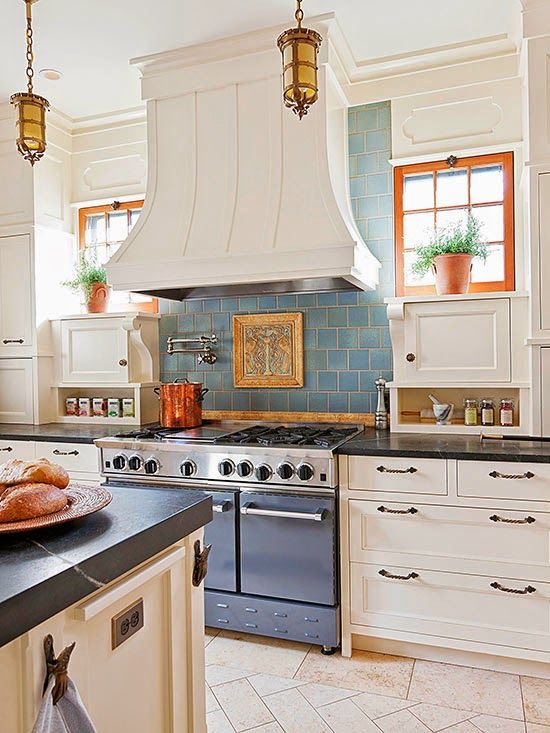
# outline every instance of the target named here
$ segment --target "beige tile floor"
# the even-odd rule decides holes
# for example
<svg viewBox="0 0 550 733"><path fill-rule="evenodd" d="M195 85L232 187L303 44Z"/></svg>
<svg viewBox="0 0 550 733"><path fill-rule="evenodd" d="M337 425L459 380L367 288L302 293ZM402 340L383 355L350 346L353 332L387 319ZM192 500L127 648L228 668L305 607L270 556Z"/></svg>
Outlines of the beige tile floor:
<svg viewBox="0 0 550 733"><path fill-rule="evenodd" d="M210 629L206 636L206 680L208 733L430 733L550 733L550 681L529 677L365 652L355 652L351 660L338 656L324 657L316 647Z"/></svg>

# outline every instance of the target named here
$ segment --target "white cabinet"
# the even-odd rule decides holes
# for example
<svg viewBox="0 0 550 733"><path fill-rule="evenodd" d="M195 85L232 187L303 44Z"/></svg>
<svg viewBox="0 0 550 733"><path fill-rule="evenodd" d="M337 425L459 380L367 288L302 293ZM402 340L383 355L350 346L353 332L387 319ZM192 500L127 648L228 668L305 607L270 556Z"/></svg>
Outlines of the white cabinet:
<svg viewBox="0 0 550 733"><path fill-rule="evenodd" d="M58 360L57 370L60 384L113 384L146 383L158 380L159 372L158 354L159 346L158 316L154 314L96 314L70 317L53 321L54 342Z"/></svg>
<svg viewBox="0 0 550 733"><path fill-rule="evenodd" d="M30 441L11 440L0 440L0 464L11 459L15 458L23 460L30 460L35 457L34 442Z"/></svg>
<svg viewBox="0 0 550 733"><path fill-rule="evenodd" d="M37 441L35 451L37 458L46 457L51 461L62 465L68 472L72 480L76 481L81 480L99 480L99 452L94 444L50 442Z"/></svg>
<svg viewBox="0 0 550 733"><path fill-rule="evenodd" d="M404 344L403 364L406 382L413 383L461 382L505 382L511 379L510 302L507 298L467 301L437 301L426 303L410 303L405 306Z"/></svg>
<svg viewBox="0 0 550 733"><path fill-rule="evenodd" d="M349 461L349 484L350 488L368 491L395 493L408 493L442 495L447 495L447 479L445 463L438 459L415 459L395 457L358 457L350 456Z"/></svg>
<svg viewBox="0 0 550 733"><path fill-rule="evenodd" d="M33 423L33 364L32 359L0 359L0 423Z"/></svg>
<svg viewBox="0 0 550 733"><path fill-rule="evenodd" d="M0 355L4 356L21 355L26 355L33 343L33 320L30 239L28 235L0 237Z"/></svg>
<svg viewBox="0 0 550 733"><path fill-rule="evenodd" d="M542 330L550 330L550 290L547 285L550 281L550 173L545 173L538 176L538 206L539 230L538 235L540 251L540 294L541 326Z"/></svg>
<svg viewBox="0 0 550 733"><path fill-rule="evenodd" d="M550 347L541 348L540 356L541 360L541 395L542 429L542 436L550 436Z"/></svg>

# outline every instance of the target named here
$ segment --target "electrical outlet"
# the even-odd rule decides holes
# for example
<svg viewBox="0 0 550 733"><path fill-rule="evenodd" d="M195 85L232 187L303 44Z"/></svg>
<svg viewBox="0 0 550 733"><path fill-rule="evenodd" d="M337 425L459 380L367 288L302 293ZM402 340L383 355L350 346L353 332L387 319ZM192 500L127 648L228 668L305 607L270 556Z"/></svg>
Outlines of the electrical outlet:
<svg viewBox="0 0 550 733"><path fill-rule="evenodd" d="M143 599L140 598L130 606L120 612L111 619L111 623L112 649L115 649L132 636L144 626L144 614Z"/></svg>

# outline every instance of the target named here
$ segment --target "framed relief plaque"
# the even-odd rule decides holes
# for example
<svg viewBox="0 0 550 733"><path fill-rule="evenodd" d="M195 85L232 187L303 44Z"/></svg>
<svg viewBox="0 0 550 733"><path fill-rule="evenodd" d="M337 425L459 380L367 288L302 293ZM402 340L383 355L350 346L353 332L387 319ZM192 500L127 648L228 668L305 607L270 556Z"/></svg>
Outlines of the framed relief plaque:
<svg viewBox="0 0 550 733"><path fill-rule="evenodd" d="M303 313L281 313L272 314L234 315L233 320L234 352L234 379L235 387L266 387L279 388L302 387L304 383L303 362Z"/></svg>

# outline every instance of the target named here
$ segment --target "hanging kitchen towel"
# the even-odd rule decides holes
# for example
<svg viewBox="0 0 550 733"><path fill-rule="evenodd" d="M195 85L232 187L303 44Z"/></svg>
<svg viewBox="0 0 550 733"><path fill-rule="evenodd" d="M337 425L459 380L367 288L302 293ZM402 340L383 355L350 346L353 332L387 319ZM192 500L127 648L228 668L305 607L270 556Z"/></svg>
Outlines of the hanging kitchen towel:
<svg viewBox="0 0 550 733"><path fill-rule="evenodd" d="M56 682L54 676L49 681L32 733L97 733L96 729L91 720L72 680L68 679L66 692L60 700L54 705L52 692Z"/></svg>

